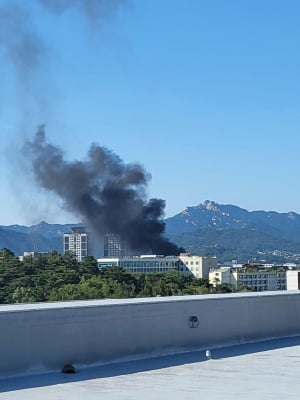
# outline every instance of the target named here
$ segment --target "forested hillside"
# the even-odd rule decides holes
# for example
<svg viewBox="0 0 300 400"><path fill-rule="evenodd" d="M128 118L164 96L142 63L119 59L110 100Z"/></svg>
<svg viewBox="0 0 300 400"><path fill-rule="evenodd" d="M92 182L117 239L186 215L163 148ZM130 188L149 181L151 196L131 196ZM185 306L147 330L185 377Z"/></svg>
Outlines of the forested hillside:
<svg viewBox="0 0 300 400"><path fill-rule="evenodd" d="M246 228L240 229L223 229L203 228L193 232L188 232L176 235L170 236L173 241L178 245L184 247L187 251L196 255L211 256L217 256L219 262L235 260L239 262L244 263L251 261L263 260L269 262L300 262L300 243L293 242L266 234L253 229Z"/></svg>

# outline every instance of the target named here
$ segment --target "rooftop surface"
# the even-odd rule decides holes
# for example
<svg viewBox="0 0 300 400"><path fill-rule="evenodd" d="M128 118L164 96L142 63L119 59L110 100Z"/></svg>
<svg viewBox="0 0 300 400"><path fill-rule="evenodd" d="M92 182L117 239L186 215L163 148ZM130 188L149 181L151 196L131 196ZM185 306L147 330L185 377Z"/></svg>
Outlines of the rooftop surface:
<svg viewBox="0 0 300 400"><path fill-rule="evenodd" d="M198 295L172 296L139 298L117 299L87 300L63 301L51 302L31 303L0 305L0 313L13 312L20 312L38 310L45 310L62 309L72 307L94 307L103 306L126 305L148 303L165 303L177 301L183 301L181 302L196 300L218 300L222 301L224 299L242 297L240 298L251 297L255 298L259 297L282 296L294 295L296 294L300 296L299 290L288 291L284 290L280 291L245 292L235 293Z"/></svg>
<svg viewBox="0 0 300 400"><path fill-rule="evenodd" d="M128 399L133 400L167 399L178 400L188 399L192 400L207 399L211 400L220 399L271 399L299 399L300 385L299 373L300 369L300 336L296 337L277 339L254 343L215 349L211 349L212 359L206 361L205 350L198 350L177 354L160 356L144 359L124 361L87 368L79 367L76 374L63 374L56 372L39 375L32 375L22 376L0 380L0 399L11 400L32 400L37 399L48 400L52 399L93 400L99 399L112 400Z"/></svg>

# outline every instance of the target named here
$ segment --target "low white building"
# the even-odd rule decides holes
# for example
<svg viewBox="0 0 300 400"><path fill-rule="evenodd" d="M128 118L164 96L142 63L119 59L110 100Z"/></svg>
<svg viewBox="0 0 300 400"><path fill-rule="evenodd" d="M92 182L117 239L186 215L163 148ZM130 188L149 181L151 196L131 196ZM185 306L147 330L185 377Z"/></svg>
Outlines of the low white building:
<svg viewBox="0 0 300 400"><path fill-rule="evenodd" d="M217 286L219 284L230 284L236 286L236 280L232 274L231 273L231 267L221 267L219 268L211 269L209 273L209 281L213 286Z"/></svg>
<svg viewBox="0 0 300 400"><path fill-rule="evenodd" d="M192 273L194 277L199 278L209 278L209 270L217 268L217 257L210 257L196 256L189 253L181 253L178 258L179 258L179 271L185 273Z"/></svg>
<svg viewBox="0 0 300 400"><path fill-rule="evenodd" d="M286 272L287 278L287 290L299 290L300 288L300 271L298 270L289 270Z"/></svg>
<svg viewBox="0 0 300 400"><path fill-rule="evenodd" d="M41 257L48 256L49 254L49 252L43 252L29 251L25 251L22 256L18 256L18 257L20 261L24 261L24 258L29 257L35 259L37 259Z"/></svg>

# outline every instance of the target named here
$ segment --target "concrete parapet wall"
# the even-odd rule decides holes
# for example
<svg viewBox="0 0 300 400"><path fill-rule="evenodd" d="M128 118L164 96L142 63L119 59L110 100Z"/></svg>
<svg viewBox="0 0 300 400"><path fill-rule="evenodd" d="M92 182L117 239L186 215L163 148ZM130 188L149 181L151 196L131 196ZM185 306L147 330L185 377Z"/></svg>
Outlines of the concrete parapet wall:
<svg viewBox="0 0 300 400"><path fill-rule="evenodd" d="M300 292L268 292L266 293L255 293L155 298L145 299L87 301L0 306L0 375L23 373L33 370L47 370L60 369L64 364L71 363L77 365L105 362L131 356L146 355L167 351L197 348L203 348L241 343L277 337L291 336L300 334ZM191 320L192 315L198 319Z"/></svg>

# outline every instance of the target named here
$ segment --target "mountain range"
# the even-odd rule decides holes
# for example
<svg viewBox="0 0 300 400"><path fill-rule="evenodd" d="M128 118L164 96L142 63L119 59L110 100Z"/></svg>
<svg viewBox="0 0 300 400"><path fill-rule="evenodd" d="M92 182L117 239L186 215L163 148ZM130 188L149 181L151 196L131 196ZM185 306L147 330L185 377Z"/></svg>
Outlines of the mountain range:
<svg viewBox="0 0 300 400"><path fill-rule="evenodd" d="M212 201L207 200L203 203L193 207L188 207L183 211L173 217L166 219L166 229L167 233L173 235L185 232L194 232L199 229L205 227L215 229L240 229L247 228L254 229L261 232L290 240L296 241L300 242L300 215L293 212L285 213L280 213L273 211L248 211L237 206L231 205L222 205Z"/></svg>
<svg viewBox="0 0 300 400"><path fill-rule="evenodd" d="M270 262L300 262L300 215L294 212L280 213L273 211L249 211L234 205L224 205L208 200L194 207L189 207L172 217L165 220L166 226L166 235L177 244L193 254L208 255L216 255L222 261L229 261L234 259L240 262L246 262L250 260L262 260ZM43 221L39 224L31 226L14 225L6 226L0 226L0 249L6 247L13 251L18 255L23 254L24 251L49 251L53 249L62 252L62 237L64 232L70 232L70 228L80 224L49 224Z"/></svg>
<svg viewBox="0 0 300 400"><path fill-rule="evenodd" d="M188 207L180 213L166 220L166 235L177 244L184 247L187 251L197 254L218 256L221 261L228 261L232 259L242 262L262 260L270 262L300 262L300 215L294 212L280 213L273 211L249 211L234 205L223 205L207 199L205 202L193 207Z"/></svg>
<svg viewBox="0 0 300 400"><path fill-rule="evenodd" d="M0 249L7 248L14 252L17 255L21 255L26 251L49 252L47 251L55 250L61 253L63 250L63 244L62 240L63 234L71 231L71 227L78 225L79 224L49 224L44 221L36 225L28 226L18 225L0 226Z"/></svg>

